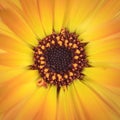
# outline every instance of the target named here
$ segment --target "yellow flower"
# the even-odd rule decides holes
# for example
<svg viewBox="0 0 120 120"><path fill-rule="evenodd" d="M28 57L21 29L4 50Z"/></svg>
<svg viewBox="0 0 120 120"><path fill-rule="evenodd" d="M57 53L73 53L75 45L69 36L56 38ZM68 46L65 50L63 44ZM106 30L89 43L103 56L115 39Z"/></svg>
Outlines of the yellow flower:
<svg viewBox="0 0 120 120"><path fill-rule="evenodd" d="M120 116L120 1L118 0L0 0L0 120L119 120ZM73 49L85 58L80 59L80 56L74 56L74 60L79 57L78 61L71 64L74 68L72 73L62 75L57 73L65 66L61 64L59 66L56 61L56 54L52 54L51 49L48 50L46 46L52 45L60 36L59 46L66 42L64 36L69 35L70 37L77 36L74 40L79 42L75 43L75 46L72 42L67 49L59 47L53 49L54 52L58 51L60 52L57 56L60 57L60 54L64 55L64 62L67 66L66 60L73 59L72 57L73 52L67 51ZM47 50L45 51L45 58L51 65L50 60L56 65L49 68L54 68L54 75L48 79L44 78L52 74L49 70L48 74L41 72L43 71L48 71L46 67L44 69L38 64L43 58L39 55L43 55L39 49ZM53 40L53 35L58 36ZM49 55L53 55L52 56L49 61ZM79 74L75 73L80 70ZM74 75L75 79L70 76ZM66 55L69 59L65 59ZM76 66L80 66L79 70ZM67 33L62 32L67 30ZM50 44L49 40L53 41ZM46 61L41 61L45 64ZM80 60L80 65L77 64ZM63 78L64 83L61 83ZM85 54L81 51L84 50ZM78 44L82 46L80 48Z"/></svg>

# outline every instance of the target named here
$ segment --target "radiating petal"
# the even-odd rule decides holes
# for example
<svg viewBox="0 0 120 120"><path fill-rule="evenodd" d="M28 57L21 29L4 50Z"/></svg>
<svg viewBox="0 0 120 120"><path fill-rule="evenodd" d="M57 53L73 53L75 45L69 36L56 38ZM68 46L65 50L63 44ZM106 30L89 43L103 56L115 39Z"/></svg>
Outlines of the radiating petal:
<svg viewBox="0 0 120 120"><path fill-rule="evenodd" d="M35 118L38 113L38 112L42 110L43 112L44 103L46 96L46 95L48 91L46 88L40 87L42 88L38 88L35 92L30 98L20 111L17 117L15 117L19 120L23 119L24 120L24 119L35 120Z"/></svg>
<svg viewBox="0 0 120 120"><path fill-rule="evenodd" d="M120 48L117 48L116 46L116 48L104 51L105 52L101 52L97 54L95 54L89 57L89 59L91 63L91 65L101 67L106 67L104 68L109 67L118 68L119 70L120 64L120 58L119 54L120 52Z"/></svg>
<svg viewBox="0 0 120 120"><path fill-rule="evenodd" d="M109 37L94 41L89 42L87 46L86 47L86 51L89 57L90 56L91 57L95 55L100 55L101 53L101 55L105 53L107 56L106 57L108 56L106 53L106 52L111 51L111 52L115 50L120 48L120 39L119 35L117 36ZM117 53L119 54L119 50ZM111 55L109 56L111 57L113 56Z"/></svg>
<svg viewBox="0 0 120 120"><path fill-rule="evenodd" d="M0 34L2 34L10 37L19 41L20 42L25 42L20 40L22 39L19 39L19 38L14 32L9 29L7 25L5 25L3 21L0 19Z"/></svg>
<svg viewBox="0 0 120 120"><path fill-rule="evenodd" d="M98 27L94 27L88 28L90 29L82 34L81 35L80 37L84 39L86 41L91 41L100 39L112 36L114 36L114 35L119 33L120 35L120 20L114 20L110 21L101 25L97 26Z"/></svg>
<svg viewBox="0 0 120 120"><path fill-rule="evenodd" d="M67 7L68 7L67 9L66 16L66 20L65 18L67 29L68 27L71 32L78 31L76 32L81 33L85 31L87 27L90 20L90 18L92 15L96 10L102 2L103 1L93 0L91 3L91 0L75 0L73 1L71 0L67 3L69 3Z"/></svg>
<svg viewBox="0 0 120 120"><path fill-rule="evenodd" d="M11 52L9 51L14 52L18 52L22 53L31 54L32 52L32 50L25 44L15 39L3 34L0 34L0 48L7 51L7 52Z"/></svg>
<svg viewBox="0 0 120 120"><path fill-rule="evenodd" d="M77 81L76 81L74 85L75 85L76 93L73 94L76 94L77 92L78 99L80 99L83 106L86 112L85 116L89 117L88 118L88 119L93 120L105 120L109 119L110 120L117 119L115 120L119 119L120 115L118 112L120 111L115 111L111 108L115 108L113 107L117 108L118 107L112 104L109 104L108 101L111 102L112 102L109 98L105 98L105 96L102 96L98 93L100 92L98 88L97 89L99 92L92 90L95 88L93 87L89 87L87 83L87 85L82 83L83 82ZM116 100L118 101L119 100L119 96ZM104 92L107 92L105 89ZM110 96L112 97L115 95ZM80 107L82 106L77 106ZM97 113L96 111L97 109Z"/></svg>
<svg viewBox="0 0 120 120"><path fill-rule="evenodd" d="M116 87L112 86L114 87L110 86L109 87L105 86L107 87L98 84L94 82L90 81L84 82L85 85L90 89L91 89L91 91L95 93L98 97L100 99L105 103L106 107L106 108L110 110L111 113L112 111L114 116L115 114L116 118L119 117L120 117L120 110L119 112L120 107L120 103L118 101L120 100L120 96L119 91L120 93L120 88L118 87Z"/></svg>
<svg viewBox="0 0 120 120"><path fill-rule="evenodd" d="M63 88L62 87L58 98L58 105L57 116L57 120L65 119L66 120L75 120L83 118L81 119L84 120L84 118L81 111L80 112L79 110L80 114L77 113L78 109L76 109L76 103L75 105L76 101L72 100L75 98L73 98L72 89L72 84L69 86L68 86L66 90Z"/></svg>
<svg viewBox="0 0 120 120"><path fill-rule="evenodd" d="M0 0L1 4L5 6L6 7L13 7L13 5L15 10L16 7L20 8L21 6L20 5L20 1L18 0Z"/></svg>
<svg viewBox="0 0 120 120"><path fill-rule="evenodd" d="M0 65L5 65L6 66L19 68L21 68L19 67L24 68L32 64L33 63L32 56L31 58L32 54L30 56L29 54L27 55L28 54L23 54L15 52L8 52L10 53L6 53L0 54Z"/></svg>
<svg viewBox="0 0 120 120"><path fill-rule="evenodd" d="M81 92L79 88L76 88L76 83L77 85L76 80L70 87L69 91L70 93L70 98L68 99L71 99L71 104L74 103L73 106L73 108L72 108L74 112L74 116L76 120L79 119L86 120L90 120L90 118L88 114L88 111L86 111L85 107L81 100L80 95L81 94L85 95L84 94L84 90L82 91ZM78 90L80 91L77 91Z"/></svg>
<svg viewBox="0 0 120 120"><path fill-rule="evenodd" d="M93 20L92 20L90 25L89 28L93 27L91 26L96 27L98 25L108 22L114 19L116 16L120 11L120 6L119 8L120 4L120 1L116 0L112 1L114 0L108 0L110 1L105 0L104 2L103 0L103 3L99 10L97 11L93 18Z"/></svg>
<svg viewBox="0 0 120 120"><path fill-rule="evenodd" d="M25 72L21 75L19 75L16 77L12 79L11 80L4 83L3 82L0 88L0 97L1 95L0 101L0 105L1 107L0 112L2 112L9 109L9 108L13 106L22 100L30 96L31 96L31 94L35 91L37 87L36 84L36 79L39 77L35 75L37 74L35 73L37 72L33 71L28 72L30 71L26 72L28 71ZM7 86L8 84L6 83L10 82L9 85L10 83L9 87Z"/></svg>
<svg viewBox="0 0 120 120"><path fill-rule="evenodd" d="M44 37L45 37L45 36L42 25L40 18L39 9L37 8L39 8L38 4L38 0L30 0L32 1L26 0L20 0L21 6L22 4L23 12L24 13L22 13L27 21L27 22L30 26L31 28L34 32L38 39L40 38L40 39Z"/></svg>
<svg viewBox="0 0 120 120"><path fill-rule="evenodd" d="M63 120L61 119L66 120L70 120L70 116L68 115L68 111L70 111L66 108L68 107L67 100L66 91L65 93L64 89L61 89L59 96L58 102L57 115L57 119L59 120Z"/></svg>
<svg viewBox="0 0 120 120"><path fill-rule="evenodd" d="M0 54L7 52L1 49L0 50Z"/></svg>
<svg viewBox="0 0 120 120"><path fill-rule="evenodd" d="M45 1L41 0L38 0L38 4L39 8L40 17L43 27L44 30L46 34L47 35L51 34L53 30L53 7L54 1L52 0L43 0Z"/></svg>
<svg viewBox="0 0 120 120"><path fill-rule="evenodd" d="M7 119L11 120L15 120L16 118L16 117L24 105L25 103L26 105L26 103L29 98L29 96L26 100L26 98L22 100L18 103L13 106L3 113L1 117L1 120L9 120Z"/></svg>
<svg viewBox="0 0 120 120"><path fill-rule="evenodd" d="M120 74L120 69L114 68L105 68L101 67L103 68L98 67L94 67L92 68L86 68L84 72L84 73L87 77L93 81L97 82L104 85L114 86L118 87L116 86L120 86L120 76L119 72Z"/></svg>
<svg viewBox="0 0 120 120"><path fill-rule="evenodd" d="M17 35L23 40L27 43L31 44L32 45L38 44L37 43L36 37L35 35L29 27L25 21L20 14L17 13L17 12L7 8L8 9L2 8L0 10L0 17L5 24Z"/></svg>
<svg viewBox="0 0 120 120"><path fill-rule="evenodd" d="M87 38L87 35L86 36L84 34L87 34L87 32L90 32L91 31L91 29L95 29L97 27L98 28L99 26L103 26L104 24L107 24L107 22L109 22L113 20L114 21L114 19L116 19L116 17L115 16L119 13L119 6L120 6L120 1L116 0L115 1L109 0L108 2L107 0L101 0L100 2L99 0L94 0L94 2L91 3L88 3L88 2L91 2L91 1L87 0L87 2L86 1L84 1L85 2L85 6L84 7L86 9L86 8L89 8L89 9L87 9L88 10L90 9L92 11L86 16L86 18L82 21L82 23L79 24L78 22L77 24L78 26L76 31L77 31L77 33L79 33L80 34L83 33L83 36L80 36L83 37L83 38L86 37ZM92 10L90 9L93 4L93 7L92 8L93 8ZM81 16L83 16L84 17L83 13L82 15L80 15L79 20ZM94 34L94 32L91 32L92 34L96 35L96 34ZM89 7L89 4L92 5ZM86 3L88 3L88 7ZM103 34L104 36L105 34ZM111 9L111 8L113 8ZM83 36L85 36L83 37ZM97 3L97 4L96 4ZM85 11L86 11L86 10ZM118 19L119 20L119 19ZM90 38L89 39L90 39ZM95 39L95 38L94 38Z"/></svg>
<svg viewBox="0 0 120 120"><path fill-rule="evenodd" d="M57 104L56 93L56 87L52 87L47 90L49 90L46 95L45 99L42 106L42 110L41 108L41 106L35 118L33 119L37 120L41 119L42 120L55 120L56 118L56 104L57 106L56 102Z"/></svg>
<svg viewBox="0 0 120 120"><path fill-rule="evenodd" d="M54 29L55 31L60 32L61 28L62 30L63 24L66 16L65 12L66 14L67 6L68 2L69 4L68 0L55 0L54 9Z"/></svg>
<svg viewBox="0 0 120 120"><path fill-rule="evenodd" d="M0 84L1 84L0 87L2 85L1 82L2 83L13 78L14 77L20 74L24 71L26 70L24 69L17 69L17 70L9 67L3 66L0 65Z"/></svg>

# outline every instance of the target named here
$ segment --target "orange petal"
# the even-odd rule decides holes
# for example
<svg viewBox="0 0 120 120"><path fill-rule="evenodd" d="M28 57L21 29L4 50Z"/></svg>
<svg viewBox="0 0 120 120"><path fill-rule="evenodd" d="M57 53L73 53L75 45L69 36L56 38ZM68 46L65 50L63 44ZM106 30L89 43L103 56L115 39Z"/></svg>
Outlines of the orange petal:
<svg viewBox="0 0 120 120"><path fill-rule="evenodd" d="M90 63L90 64L94 66L98 66L99 68L99 66L103 67L107 68L105 67L109 67L118 68L119 70L120 64L120 58L119 54L120 52L120 48L118 48L114 49L116 48L108 50L107 50L103 52L101 52L98 54L94 54L89 57Z"/></svg>
<svg viewBox="0 0 120 120"><path fill-rule="evenodd" d="M86 106L84 106L85 102L84 101L84 105L81 100L80 95L84 95L84 88L82 92L81 90L82 89L78 88L78 86L75 85L79 83L77 82L80 80L75 80L77 81L73 81L75 82L71 85L69 90L70 94L70 98L68 99L71 99L71 103L70 104L74 103L73 106L72 110L73 109L72 111L74 111L74 116L76 120L79 119L86 120L90 120L90 118L86 110ZM79 88L81 86L82 88L81 84L80 86L79 84ZM79 89L79 93L78 91Z"/></svg>
<svg viewBox="0 0 120 120"><path fill-rule="evenodd" d="M32 64L33 63L32 56L32 55L23 54L10 52L8 53L6 53L0 54L0 65L5 65L6 66L19 68L22 67L24 68L27 67L27 66Z"/></svg>
<svg viewBox="0 0 120 120"><path fill-rule="evenodd" d="M83 32L87 29L89 21L90 21L91 16L93 16L92 14L94 13L99 5L100 3L101 5L101 1L93 0L91 3L91 0L76 0L72 1L74 0L69 0L67 4L67 10L65 14L66 14L65 16L65 20L67 28L70 28L68 29L72 32L76 31L81 34Z"/></svg>
<svg viewBox="0 0 120 120"><path fill-rule="evenodd" d="M9 0L0 0L0 2L2 4L2 6L4 6L5 8L12 8L12 9L16 9L17 8L17 9L20 8L20 3L19 0L11 0L9 1ZM14 8L12 8L13 6ZM19 7L17 8L17 7Z"/></svg>
<svg viewBox="0 0 120 120"><path fill-rule="evenodd" d="M24 98L23 100L13 106L6 111L4 112L3 113L1 117L1 120L8 120L8 119L12 120L16 119L17 116L21 109L24 109L22 107L24 106L25 102L27 102L26 98L25 100ZM28 97L28 99L29 99L29 98Z"/></svg>
<svg viewBox="0 0 120 120"><path fill-rule="evenodd" d="M92 68L86 68L84 72L84 74L89 78L87 79L91 79L91 80L104 85L114 86L118 87L116 86L120 86L120 80L119 82L120 78L120 74L118 73L120 73L120 69L114 68L98 68L100 67L96 68L98 67L94 67Z"/></svg>
<svg viewBox="0 0 120 120"><path fill-rule="evenodd" d="M116 0L112 1L114 0L111 0L107 1L103 1L103 3L96 13L93 17L92 22L91 20L89 28L94 27L101 24L105 23L114 19L119 12L120 1Z"/></svg>
<svg viewBox="0 0 120 120"><path fill-rule="evenodd" d="M60 30L63 28L61 27L65 27L63 25L66 15L65 17L67 8L68 0L55 0L54 9L54 29L55 31L60 32Z"/></svg>
<svg viewBox="0 0 120 120"><path fill-rule="evenodd" d="M61 88L58 99L58 103L57 114L57 120L63 120L61 119L66 120L77 120L77 116L76 111L75 104L73 100L74 99L70 97L72 97L71 92L71 86L67 86L69 87L65 90Z"/></svg>
<svg viewBox="0 0 120 120"><path fill-rule="evenodd" d="M14 77L15 77L20 74L24 72L22 71L25 71L25 69L17 69L17 70L9 67L3 66L0 65L0 75L1 73L0 79L0 83L2 86L2 83L11 79Z"/></svg>
<svg viewBox="0 0 120 120"><path fill-rule="evenodd" d="M0 54L5 53L7 51L0 49Z"/></svg>
<svg viewBox="0 0 120 120"><path fill-rule="evenodd" d="M11 51L24 53L28 54L32 53L32 50L25 44L21 42L20 42L16 39L15 39L3 34L0 34L0 48L9 52Z"/></svg>
<svg viewBox="0 0 120 120"><path fill-rule="evenodd" d="M110 37L102 39L89 42L87 46L86 45L86 49L87 55L91 57L95 55L100 56L98 55L106 54L107 56L105 57L109 56L105 53L109 51L110 52L111 52L110 58L111 56L112 58L112 51L115 52L117 51L114 50L119 49L120 49L120 39L119 36L112 36L114 37ZM119 52L120 50L117 52L119 54ZM116 53L115 54L117 55Z"/></svg>
<svg viewBox="0 0 120 120"><path fill-rule="evenodd" d="M38 77L34 71L32 71L28 72L30 71L26 72L28 71L25 72L21 75L20 75L15 78L14 78L7 82L2 84L2 86L0 88L1 91L0 94L1 97L0 102L1 109L0 110L2 112L5 110L7 110L14 105L24 99L30 96L31 96L31 95L35 90L37 88L36 84L36 80ZM7 84L7 83L11 81L11 83ZM9 85L9 87L5 87L8 85ZM12 81L13 79L13 83Z"/></svg>
<svg viewBox="0 0 120 120"><path fill-rule="evenodd" d="M48 90L44 88L40 87L42 88L38 88L35 92L30 98L27 102L19 112L19 113L16 118L19 120L24 119L22 120L29 119L29 120L32 119L30 120L34 119L35 120L35 118L39 111L43 110L43 106L45 98L46 95Z"/></svg>
<svg viewBox="0 0 120 120"><path fill-rule="evenodd" d="M117 119L115 120L119 119L120 116L119 111L119 107L116 105L111 103L114 102L108 97L106 97L106 94L112 95L110 96L113 97L116 95L109 93L108 92L108 91L104 89L103 90L104 93L102 93L98 87L94 85L95 86L90 87L89 85L88 87L87 81L85 84L83 81L83 83L79 81L76 81L74 85L75 85L76 92L73 88L72 92L73 90L73 96L76 95L77 95L76 98L77 99L81 101L81 106L78 103L77 106L80 107L81 107L82 105L84 112L84 116L85 114L86 119L95 120L105 120L109 119L110 120ZM117 99L115 100L117 103L120 99L118 96ZM79 114L80 114L79 110L78 113ZM95 87L96 89L96 90L94 89Z"/></svg>
<svg viewBox="0 0 120 120"><path fill-rule="evenodd" d="M20 39L19 39L17 35L13 34L15 33L13 32L9 29L7 25L5 25L3 21L0 19L0 34L6 35L12 37L12 38L16 38L20 41L22 40Z"/></svg>
<svg viewBox="0 0 120 120"><path fill-rule="evenodd" d="M41 0L38 0L38 4L39 8L40 16L41 21L46 34L48 35L52 33L53 29L53 3L54 1L53 0L49 1L50 0L43 0L45 1Z"/></svg>
<svg viewBox="0 0 120 120"><path fill-rule="evenodd" d="M56 102L57 104L56 93L56 87L53 87L53 85L50 89L49 88L47 93L46 95L45 93L46 97L43 104L43 108L42 109L40 108L35 118L35 120L40 120L38 119L45 120L55 120L56 118L56 104L57 106ZM47 112L47 116L46 114Z"/></svg>
<svg viewBox="0 0 120 120"><path fill-rule="evenodd" d="M82 33L83 35L88 33L87 32L87 31L90 32L92 28L93 29L94 29L100 26L102 26L108 22L113 21L111 20L118 19L119 21L119 11L120 1L116 0L112 1L114 0L105 1L107 0L103 1L97 1L93 0L95 1L91 4L90 2L90 5L94 4L95 2L97 3L92 10L86 17L82 23L78 24L77 31L77 32L81 34ZM87 7L88 9L89 5L88 3L88 8L87 6L83 7L86 9ZM93 33L95 32L91 32L91 34L94 34L95 36L97 35ZM86 38L88 38L87 35L86 36ZM82 15L80 16L85 16L83 15ZM84 35L83 39L85 37ZM91 38L87 39L90 40L90 39ZM90 0L86 0L88 1ZM85 2L86 4L86 1Z"/></svg>
<svg viewBox="0 0 120 120"><path fill-rule="evenodd" d="M111 21L110 21L101 25L100 25L96 27L92 27L87 31L82 34L81 34L80 38L81 36L84 40L89 41L96 40L108 37L113 36L116 34L120 33L120 20L113 20Z"/></svg>
<svg viewBox="0 0 120 120"><path fill-rule="evenodd" d="M39 8L38 10L39 6L38 8L38 1L36 0L30 0L32 1L26 0L20 0L21 6L22 4L23 12L24 13L22 13L27 21L27 22L30 26L34 32L37 37L41 39L44 37L45 37L45 36L42 25L40 18Z"/></svg>
<svg viewBox="0 0 120 120"><path fill-rule="evenodd" d="M33 34L32 30L31 30L25 21L20 14L15 11L14 11L10 9L7 9L4 8L0 9L0 16L2 20L4 23L5 24L17 35L23 40L27 43L31 44L32 45L36 45L37 43L36 37L35 34Z"/></svg>

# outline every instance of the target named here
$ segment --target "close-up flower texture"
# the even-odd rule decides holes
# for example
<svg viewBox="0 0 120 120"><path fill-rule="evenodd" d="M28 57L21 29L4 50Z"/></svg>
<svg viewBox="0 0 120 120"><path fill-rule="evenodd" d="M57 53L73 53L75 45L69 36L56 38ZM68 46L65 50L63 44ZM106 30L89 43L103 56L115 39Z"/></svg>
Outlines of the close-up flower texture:
<svg viewBox="0 0 120 120"><path fill-rule="evenodd" d="M120 120L120 0L0 0L0 120Z"/></svg>

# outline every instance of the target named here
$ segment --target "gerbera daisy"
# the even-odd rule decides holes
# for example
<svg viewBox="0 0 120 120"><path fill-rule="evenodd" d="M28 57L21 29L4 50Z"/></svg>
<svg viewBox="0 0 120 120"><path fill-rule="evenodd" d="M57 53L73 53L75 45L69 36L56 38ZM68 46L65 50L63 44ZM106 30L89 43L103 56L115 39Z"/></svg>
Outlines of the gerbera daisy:
<svg viewBox="0 0 120 120"><path fill-rule="evenodd" d="M0 0L0 120L119 120L120 116L120 0Z"/></svg>

